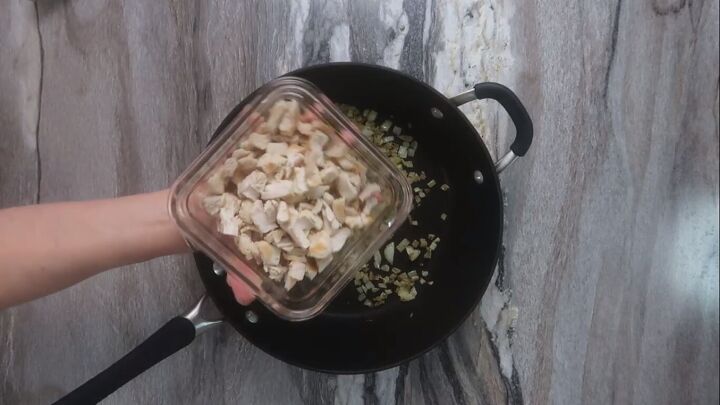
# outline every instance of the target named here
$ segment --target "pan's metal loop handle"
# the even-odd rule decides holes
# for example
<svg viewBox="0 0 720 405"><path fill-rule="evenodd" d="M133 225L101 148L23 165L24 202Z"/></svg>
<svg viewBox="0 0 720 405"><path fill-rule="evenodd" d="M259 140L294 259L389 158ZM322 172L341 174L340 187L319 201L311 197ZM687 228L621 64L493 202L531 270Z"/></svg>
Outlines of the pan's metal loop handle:
<svg viewBox="0 0 720 405"><path fill-rule="evenodd" d="M450 99L457 107L473 100L492 99L498 101L508 113L516 129L516 137L510 147L510 150L495 163L495 167L498 173L502 171L519 157L525 155L531 145L533 137L533 126L532 121L527 111L522 103L512 90L501 84L490 82L476 84L473 89L460 94Z"/></svg>
<svg viewBox="0 0 720 405"><path fill-rule="evenodd" d="M209 320L204 318L202 314L203 312L204 304L207 298L207 294L203 294L203 295L198 301L192 309L182 316L184 318L190 321L193 325L195 329L195 334L198 335L212 328L213 327L222 323L224 319L219 319Z"/></svg>

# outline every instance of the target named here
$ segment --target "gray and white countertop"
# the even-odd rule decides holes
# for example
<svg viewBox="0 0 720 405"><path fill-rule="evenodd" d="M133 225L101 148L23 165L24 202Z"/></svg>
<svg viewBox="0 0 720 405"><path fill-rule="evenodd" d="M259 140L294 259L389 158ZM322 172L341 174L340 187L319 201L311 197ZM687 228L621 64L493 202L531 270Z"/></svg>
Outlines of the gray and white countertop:
<svg viewBox="0 0 720 405"><path fill-rule="evenodd" d="M109 404L294 404L298 403L377 404L709 404L718 402L718 141L719 137L718 0L527 0L197 1L6 0L0 3L0 206L116 196L165 188L199 152L224 114L253 89L276 76L303 65L348 59L399 68L452 96L483 80L501 81L515 90L534 118L536 138L529 153L501 175L507 207L502 274L471 318L442 346L404 366L369 375L335 376L300 370L269 357L227 327L202 335L189 347L140 376L105 401ZM0 312L0 404L48 403L89 378L140 342L166 320L188 308L203 290L189 256L175 256L110 271L52 296ZM505 150L514 129L492 103L472 103L465 111L497 157Z"/></svg>

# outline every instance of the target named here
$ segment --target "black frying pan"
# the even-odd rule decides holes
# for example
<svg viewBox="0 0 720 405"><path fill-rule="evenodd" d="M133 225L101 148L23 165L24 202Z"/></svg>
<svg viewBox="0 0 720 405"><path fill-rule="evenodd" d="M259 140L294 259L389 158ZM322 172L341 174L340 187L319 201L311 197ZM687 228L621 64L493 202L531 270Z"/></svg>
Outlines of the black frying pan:
<svg viewBox="0 0 720 405"><path fill-rule="evenodd" d="M395 70L377 66L355 63L334 63L307 67L288 73L311 81L334 101L374 110L391 117L419 142L419 146L415 161L416 167L450 186L447 192L431 194L412 214L420 226L403 225L396 234L397 239L415 239L433 232L442 239L427 268L434 285L419 286L417 298L411 302L390 301L381 307L369 308L358 302L351 284L317 317L302 322L291 322L278 318L257 301L248 307L238 305L225 281L225 275L203 254L195 254L197 267L208 294L227 322L252 343L274 357L300 367L329 373L363 373L389 368L405 362L429 350L456 330L477 305L486 289L493 273L501 246L503 225L503 207L498 174L517 157L527 152L533 137L532 122L521 102L508 88L495 83L482 83L450 100L428 85ZM174 318L119 361L63 398L60 403L97 402L148 368L190 343L199 333L223 321L205 321L200 314L204 296L188 314ZM517 135L507 154L495 163L477 132L457 106L473 100L487 98L497 100L509 114L516 127ZM216 136L244 106L242 101L227 117L216 131ZM440 220L440 213L448 213L447 221Z"/></svg>

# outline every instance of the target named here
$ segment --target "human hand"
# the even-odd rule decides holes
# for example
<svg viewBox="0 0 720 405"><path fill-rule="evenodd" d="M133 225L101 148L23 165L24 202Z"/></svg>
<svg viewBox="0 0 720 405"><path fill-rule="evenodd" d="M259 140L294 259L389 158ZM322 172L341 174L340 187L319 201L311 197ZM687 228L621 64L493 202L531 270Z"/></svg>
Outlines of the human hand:
<svg viewBox="0 0 720 405"><path fill-rule="evenodd" d="M255 296L251 289L247 285L247 284L235 275L231 273L226 273L226 281L228 285L232 290L235 298L241 305L249 305L255 298Z"/></svg>

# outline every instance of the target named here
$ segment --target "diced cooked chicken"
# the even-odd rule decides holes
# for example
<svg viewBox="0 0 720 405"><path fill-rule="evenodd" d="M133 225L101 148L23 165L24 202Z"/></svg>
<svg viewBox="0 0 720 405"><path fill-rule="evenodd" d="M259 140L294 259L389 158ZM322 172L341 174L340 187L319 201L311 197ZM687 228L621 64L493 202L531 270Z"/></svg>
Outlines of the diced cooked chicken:
<svg viewBox="0 0 720 405"><path fill-rule="evenodd" d="M288 234L297 245L299 248L306 249L309 247L310 243L308 236L308 232L314 226L311 220L307 218L301 218L296 212L293 216L291 212L289 224L284 228Z"/></svg>
<svg viewBox="0 0 720 405"><path fill-rule="evenodd" d="M363 190L358 196L361 201L365 201L369 198L373 196L373 195L380 194L381 190L380 186L378 184L374 183L368 183Z"/></svg>
<svg viewBox="0 0 720 405"><path fill-rule="evenodd" d="M308 191L308 185L306 181L305 174L305 168L301 167L296 167L293 169L294 173L294 177L292 185L292 192L297 195L300 196L304 194Z"/></svg>
<svg viewBox="0 0 720 405"><path fill-rule="evenodd" d="M225 235L234 236L239 235L239 230L242 223L240 219L235 216L235 211L231 208L227 207L223 207L219 213L219 232Z"/></svg>
<svg viewBox="0 0 720 405"><path fill-rule="evenodd" d="M320 231L310 235L309 239L310 241L310 245L308 249L308 256L319 259L323 259L329 257L332 253L331 241L329 233L325 231Z"/></svg>
<svg viewBox="0 0 720 405"><path fill-rule="evenodd" d="M296 167L301 165L304 161L304 149L298 145L291 145L287 151L287 158L286 165L290 167Z"/></svg>
<svg viewBox="0 0 720 405"><path fill-rule="evenodd" d="M259 253L262 263L267 266L271 266L278 265L280 261L280 255L281 257L280 249L263 240L254 243Z"/></svg>
<svg viewBox="0 0 720 405"><path fill-rule="evenodd" d="M251 260L259 255L259 252L256 246L251 239L247 234L241 233L236 239L236 243L240 251L245 257L247 260Z"/></svg>
<svg viewBox="0 0 720 405"><path fill-rule="evenodd" d="M319 272L322 273L330 263L332 260L332 256L329 256L325 258L320 258L316 259L316 262L318 269Z"/></svg>
<svg viewBox="0 0 720 405"><path fill-rule="evenodd" d="M352 183L350 176L347 172L341 172L338 176L336 182L337 189L339 193L345 200L350 201L354 200L357 197L358 193L357 187Z"/></svg>
<svg viewBox="0 0 720 405"><path fill-rule="evenodd" d="M289 180L273 180L266 185L261 195L262 200L275 199L279 199L288 196L292 192L293 188L293 182Z"/></svg>
<svg viewBox="0 0 720 405"><path fill-rule="evenodd" d="M257 165L261 170L267 174L273 174L285 165L287 158L281 155L269 153L265 153L257 160Z"/></svg>
<svg viewBox="0 0 720 405"><path fill-rule="evenodd" d="M283 100L280 100L273 105L270 110L268 118L266 122L266 126L271 133L275 133L282 118L288 108L287 101Z"/></svg>
<svg viewBox="0 0 720 405"><path fill-rule="evenodd" d="M269 144L268 142L266 149L266 153L270 154L283 155L287 155L288 149L288 144L285 142L270 142Z"/></svg>
<svg viewBox="0 0 720 405"><path fill-rule="evenodd" d="M367 225L369 221L367 216L360 214L362 215L351 216L347 216L344 221L346 225L352 229L356 229L361 228Z"/></svg>
<svg viewBox="0 0 720 405"><path fill-rule="evenodd" d="M265 134L254 132L248 136L247 142L248 140L248 145L256 149L261 150L265 150L270 140L270 136L267 134Z"/></svg>
<svg viewBox="0 0 720 405"><path fill-rule="evenodd" d="M252 219L251 216L253 208L254 203L249 200L243 200L240 205L237 216L245 223L252 223Z"/></svg>
<svg viewBox="0 0 720 405"><path fill-rule="evenodd" d="M217 216L224 204L223 202L224 196L222 195L211 195L203 198L203 207L208 214L212 216Z"/></svg>
<svg viewBox="0 0 720 405"><path fill-rule="evenodd" d="M265 271L268 273L269 278L275 281L282 281L285 276L287 272L287 268L283 266L273 265L268 266L264 266Z"/></svg>
<svg viewBox="0 0 720 405"><path fill-rule="evenodd" d="M373 210L381 202L381 186L367 179L367 167L348 147L349 134L339 134L310 110L301 111L297 100L280 100L273 105L265 119L207 179L208 195L201 201L205 211L217 220L218 232L232 237L239 252L247 261L261 266L267 277L284 285L288 291L304 279L312 280L332 262L334 255L348 245L356 230L366 227L372 220Z"/></svg>
<svg viewBox="0 0 720 405"><path fill-rule="evenodd" d="M299 113L299 106L297 100L291 100L286 103L286 109L278 125L278 129L281 134L285 136L290 136L294 134L296 129Z"/></svg>
<svg viewBox="0 0 720 405"><path fill-rule="evenodd" d="M262 234L264 234L274 229L278 226L275 221L275 217L268 216L262 202L258 200L255 202L251 216L252 220L254 224Z"/></svg>
<svg viewBox="0 0 720 405"><path fill-rule="evenodd" d="M239 196L243 196L252 200L255 200L259 198L261 193L265 187L267 180L267 176L262 171L255 170L249 174L237 184L237 193Z"/></svg>
<svg viewBox="0 0 720 405"><path fill-rule="evenodd" d="M344 198L337 198L339 199L334 199L332 202L332 206L333 212L335 216L339 221L344 222L346 217L345 200Z"/></svg>
<svg viewBox="0 0 720 405"><path fill-rule="evenodd" d="M299 122L297 125L297 130L302 134L307 136L311 135L314 131L315 129L312 123L306 122Z"/></svg>
<svg viewBox="0 0 720 405"><path fill-rule="evenodd" d="M321 185L310 189L306 195L308 198L313 199L321 199L324 194L330 189L330 187L325 185Z"/></svg>
<svg viewBox="0 0 720 405"><path fill-rule="evenodd" d="M332 210L331 206L326 203L324 203L322 211L323 218L325 223L333 230L338 230L342 225L338 220L335 215L333 210Z"/></svg>
<svg viewBox="0 0 720 405"><path fill-rule="evenodd" d="M283 236L279 241L275 243L276 246L285 252L289 252L293 250L295 246L294 242L288 237L287 236Z"/></svg>
<svg viewBox="0 0 720 405"><path fill-rule="evenodd" d="M323 184L331 184L337 179L339 172L336 166L332 165L325 168L320 171L320 179Z"/></svg>
<svg viewBox="0 0 720 405"><path fill-rule="evenodd" d="M284 201L280 201L278 207L278 209L276 218L277 222L281 225L286 224L289 220L288 204Z"/></svg>
<svg viewBox="0 0 720 405"><path fill-rule="evenodd" d="M236 173L235 176L239 174L245 174L253 170L257 167L258 162L259 161L252 156L253 155L249 155L244 157L237 160L237 171L240 173Z"/></svg>
<svg viewBox="0 0 720 405"><path fill-rule="evenodd" d="M312 280L317 276L318 272L317 266L314 262L308 261L306 264L305 274L308 279Z"/></svg>
<svg viewBox="0 0 720 405"><path fill-rule="evenodd" d="M348 228L341 228L334 233L331 238L331 244L333 253L340 251L352 233L352 231Z"/></svg>
<svg viewBox="0 0 720 405"><path fill-rule="evenodd" d="M288 276L300 282L304 277L306 270L306 263L298 261L291 261L289 265L289 271Z"/></svg>
<svg viewBox="0 0 720 405"><path fill-rule="evenodd" d="M323 228L323 220L316 214L309 210L304 210L299 213L299 219L307 219L315 230L319 230Z"/></svg>
<svg viewBox="0 0 720 405"><path fill-rule="evenodd" d="M219 194L224 193L226 184L226 180L222 177L221 172L218 171L209 177L207 181L207 185L210 193L215 194Z"/></svg>
<svg viewBox="0 0 720 405"><path fill-rule="evenodd" d="M347 155L348 149L346 145L340 140L335 140L337 141L332 142L330 146L325 151L326 155L332 158L340 158Z"/></svg>
<svg viewBox="0 0 720 405"><path fill-rule="evenodd" d="M284 235L285 237L285 232L281 229L276 229L274 230L269 232L264 236L264 240L276 246L282 239Z"/></svg>

